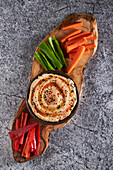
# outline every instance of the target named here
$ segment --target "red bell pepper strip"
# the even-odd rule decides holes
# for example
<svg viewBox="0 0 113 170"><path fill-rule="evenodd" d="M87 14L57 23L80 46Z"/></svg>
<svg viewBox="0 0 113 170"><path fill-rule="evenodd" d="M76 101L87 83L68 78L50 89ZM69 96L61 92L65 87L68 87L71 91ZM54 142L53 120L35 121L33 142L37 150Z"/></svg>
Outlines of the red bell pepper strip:
<svg viewBox="0 0 113 170"><path fill-rule="evenodd" d="M23 148L23 145L20 145L18 151L21 152Z"/></svg>
<svg viewBox="0 0 113 170"><path fill-rule="evenodd" d="M22 119L22 127L24 127L26 125L28 116L28 113L22 113L22 117L21 115ZM22 145L24 141L24 138L25 134L23 134L20 138L20 144ZM24 116L24 117L23 118L23 116Z"/></svg>
<svg viewBox="0 0 113 170"><path fill-rule="evenodd" d="M36 128L36 150L35 154L38 155L39 155L39 151L40 141L40 125L38 123L38 126Z"/></svg>
<svg viewBox="0 0 113 170"><path fill-rule="evenodd" d="M25 117L25 113L23 112L21 115L21 122L20 127L23 127L24 117Z"/></svg>
<svg viewBox="0 0 113 170"><path fill-rule="evenodd" d="M34 127L28 132L25 143L22 153L21 157L22 156L23 156L27 158L31 157L30 156L31 144L31 143L33 139L35 133L35 129L37 128Z"/></svg>
<svg viewBox="0 0 113 170"><path fill-rule="evenodd" d="M23 134L31 130L33 127L38 125L38 122L33 122L35 123L29 124L16 130L9 132L8 133L10 137L12 140L17 138L21 136Z"/></svg>
<svg viewBox="0 0 113 170"><path fill-rule="evenodd" d="M36 136L34 132L34 136L33 139L31 143L31 152L35 152L36 150Z"/></svg>
<svg viewBox="0 0 113 170"><path fill-rule="evenodd" d="M13 149L15 150L19 150L19 138L18 138L14 140L14 144ZM16 130L20 128L20 119L17 119L16 122Z"/></svg>

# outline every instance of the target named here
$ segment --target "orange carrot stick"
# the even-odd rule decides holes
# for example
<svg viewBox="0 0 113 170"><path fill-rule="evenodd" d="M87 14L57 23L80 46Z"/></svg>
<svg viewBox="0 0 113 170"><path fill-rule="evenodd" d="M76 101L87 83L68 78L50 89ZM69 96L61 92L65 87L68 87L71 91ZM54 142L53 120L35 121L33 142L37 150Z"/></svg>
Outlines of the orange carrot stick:
<svg viewBox="0 0 113 170"><path fill-rule="evenodd" d="M80 39L85 37L86 38L88 36L92 36L92 33L88 33L86 36L83 35L79 37L75 38L71 40L68 40L66 43L66 45L69 45L74 43L80 40ZM79 33L79 35L80 35L80 34Z"/></svg>
<svg viewBox="0 0 113 170"><path fill-rule="evenodd" d="M78 50L79 46L75 48L69 53L73 52L76 52ZM65 48L67 52L67 46L65 44Z"/></svg>
<svg viewBox="0 0 113 170"><path fill-rule="evenodd" d="M81 22L78 22L70 25L64 26L63 25L62 30L75 29L73 28L81 27L83 24L82 20Z"/></svg>
<svg viewBox="0 0 113 170"><path fill-rule="evenodd" d="M75 38L84 37L89 35L92 34L87 32L87 31L82 33L81 33L72 37L68 38L69 41L75 39Z"/></svg>
<svg viewBox="0 0 113 170"><path fill-rule="evenodd" d="M77 51L69 53L69 58L74 58L75 54L76 56ZM83 54L84 55L89 53L91 51L87 48L86 48Z"/></svg>
<svg viewBox="0 0 113 170"><path fill-rule="evenodd" d="M79 61L83 54L84 54L85 48L84 46L80 46L75 56L74 57L73 61L72 62L67 69L67 72L70 73L74 68Z"/></svg>
<svg viewBox="0 0 113 170"><path fill-rule="evenodd" d="M70 52L72 53L73 52L77 52L77 51L79 47L79 46L75 48ZM66 50L67 52L67 47L65 45Z"/></svg>
<svg viewBox="0 0 113 170"><path fill-rule="evenodd" d="M66 45L67 46L72 44L75 43L85 37L80 37L69 41L68 41L65 43Z"/></svg>
<svg viewBox="0 0 113 170"><path fill-rule="evenodd" d="M80 46L77 47L70 52L77 52L79 47Z"/></svg>
<svg viewBox="0 0 113 170"><path fill-rule="evenodd" d="M94 36L93 35L91 32L91 35L85 36L84 36L86 39L89 39ZM89 40L87 40L87 41L88 41Z"/></svg>
<svg viewBox="0 0 113 170"><path fill-rule="evenodd" d="M91 51L87 48L85 48L84 55L89 53Z"/></svg>
<svg viewBox="0 0 113 170"><path fill-rule="evenodd" d="M72 32L66 36L62 39L61 40L62 43L64 43L68 38L78 34L82 32L81 31L80 29L76 29L76 30Z"/></svg>
<svg viewBox="0 0 113 170"><path fill-rule="evenodd" d="M70 40L66 42L66 46L74 43L85 37L86 39L86 41L88 36L90 38L94 35L91 33L89 33L85 36L84 35L74 39ZM79 33L79 35L80 35L80 34Z"/></svg>
<svg viewBox="0 0 113 170"><path fill-rule="evenodd" d="M91 43L89 44L84 44L85 47L91 49L97 46L96 45L95 43Z"/></svg>
<svg viewBox="0 0 113 170"><path fill-rule="evenodd" d="M67 53L69 53L74 49L77 47L82 45L86 43L87 42L86 38L84 38L80 39L77 43L76 41L75 43L68 46L67 47Z"/></svg>
<svg viewBox="0 0 113 170"><path fill-rule="evenodd" d="M87 41L97 39L97 36L87 36L86 39Z"/></svg>

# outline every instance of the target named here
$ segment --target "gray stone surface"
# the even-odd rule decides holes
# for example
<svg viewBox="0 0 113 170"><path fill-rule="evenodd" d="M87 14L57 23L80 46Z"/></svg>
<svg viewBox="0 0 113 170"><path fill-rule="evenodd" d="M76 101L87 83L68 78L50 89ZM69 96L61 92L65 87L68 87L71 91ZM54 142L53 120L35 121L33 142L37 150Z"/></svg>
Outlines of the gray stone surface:
<svg viewBox="0 0 113 170"><path fill-rule="evenodd" d="M1 0L1 45L0 70L0 127L0 169L3 170L59 170L113 170L113 42L113 0L83 0L76 1L72 0ZM7 132L11 130L12 121L21 102L26 93L26 88L28 85L31 71L33 55L36 48L40 41L55 27L66 17L72 13L89 13L94 15L97 20L99 35L99 43L97 51L95 55L87 65L84 77L82 94L80 100L79 108L76 114L66 126L52 133L49 139L49 146L45 153L40 157L34 160L21 164L15 162L12 155L11 146L11 142Z"/></svg>

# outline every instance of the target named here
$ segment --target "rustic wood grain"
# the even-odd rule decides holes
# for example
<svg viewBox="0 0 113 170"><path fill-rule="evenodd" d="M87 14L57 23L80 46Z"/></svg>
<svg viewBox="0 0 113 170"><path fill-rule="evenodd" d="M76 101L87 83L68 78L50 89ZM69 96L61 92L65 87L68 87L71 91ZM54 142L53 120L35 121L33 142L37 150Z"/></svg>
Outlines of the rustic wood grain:
<svg viewBox="0 0 113 170"><path fill-rule="evenodd" d="M86 14L73 14L68 17L60 24L47 35L47 36L42 40L46 42L47 38L53 35L59 40L61 39L72 31L72 30L61 31L62 26L66 25L71 24L77 21L83 21L83 26L79 28L83 31L93 32L93 34L98 36L97 25L94 16ZM21 154L13 149L13 140L12 143L12 148L14 159L18 162L25 162L33 159L43 154L46 150L48 146L48 138L52 130L56 130L66 125L69 121L59 125L47 125L39 122L40 126L40 144L39 155L32 154L30 158L27 158L21 157ZM72 72L69 74L68 74L75 82L78 88L80 94L82 89L83 75L84 69L87 63L92 57L95 54L97 47L94 48L95 49L90 50L90 53L83 56ZM12 130L15 130L15 122L17 118L20 118L22 112L26 112L29 113L29 120L33 120L36 121L30 114L27 108L25 98L24 98L17 112L13 121L12 128ZM35 76L45 70L42 67L34 57L33 59L32 70L30 78L31 81ZM64 45L60 43L62 49L66 58L66 60L68 64L72 62L72 59L68 58L68 55L65 50ZM97 46L98 40L94 40L90 42L95 42L96 45ZM65 68L60 71L65 72L66 72ZM38 48L38 46L36 50L37 52Z"/></svg>

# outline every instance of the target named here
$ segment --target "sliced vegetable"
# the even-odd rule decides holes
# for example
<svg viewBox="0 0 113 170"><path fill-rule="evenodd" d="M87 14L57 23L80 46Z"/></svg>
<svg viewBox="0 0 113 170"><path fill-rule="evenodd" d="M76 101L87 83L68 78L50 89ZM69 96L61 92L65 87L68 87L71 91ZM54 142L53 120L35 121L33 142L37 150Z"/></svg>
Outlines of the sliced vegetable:
<svg viewBox="0 0 113 170"><path fill-rule="evenodd" d="M77 42L68 46L67 47L67 53L69 53L74 49L77 47L82 45L86 43L87 42L86 38L83 38L81 39Z"/></svg>
<svg viewBox="0 0 113 170"><path fill-rule="evenodd" d="M62 62L66 67L67 68L68 67L66 62L65 59L64 55L60 47L58 40L55 39L55 36L53 36L53 37L55 41L54 40L55 43L54 44L57 52L60 57L60 58Z"/></svg>
<svg viewBox="0 0 113 170"><path fill-rule="evenodd" d="M69 53L69 58L74 58L75 54L76 56L77 51ZM90 50L86 48L83 55L87 54L91 51Z"/></svg>
<svg viewBox="0 0 113 170"><path fill-rule="evenodd" d="M75 48L69 53L77 52L77 51L79 47L79 46Z"/></svg>
<svg viewBox="0 0 113 170"><path fill-rule="evenodd" d="M31 152L35 152L36 150L36 141L35 132L34 134L33 141L31 143Z"/></svg>
<svg viewBox="0 0 113 170"><path fill-rule="evenodd" d="M34 55L36 59L38 60L37 57L41 60L41 62L39 62L44 68L47 71L47 70L55 70L42 52L38 50L37 52L35 53L35 55ZM36 56L35 55L36 55ZM42 64L43 63L43 64Z"/></svg>
<svg viewBox="0 0 113 170"><path fill-rule="evenodd" d="M47 40L48 42L46 43L50 50L52 50L52 52L54 52L49 42L47 38ZM56 56L59 61L61 61L59 55L58 57ZM52 64L52 63L51 62L51 64Z"/></svg>
<svg viewBox="0 0 113 170"><path fill-rule="evenodd" d="M23 145L19 145L19 147L18 151L21 152L23 148Z"/></svg>
<svg viewBox="0 0 113 170"><path fill-rule="evenodd" d="M38 125L38 122L33 122L35 123L29 124L16 130L9 132L8 133L11 139L14 140L12 139L17 139L19 137L23 134L29 131L30 130L34 127Z"/></svg>
<svg viewBox="0 0 113 170"><path fill-rule="evenodd" d="M46 43L50 50L51 49L52 51L52 48L49 42ZM47 40L48 42L48 39Z"/></svg>
<svg viewBox="0 0 113 170"><path fill-rule="evenodd" d="M95 43L91 43L89 44L84 44L85 47L91 49L97 46L96 45Z"/></svg>
<svg viewBox="0 0 113 170"><path fill-rule="evenodd" d="M91 34L92 33L88 33L87 31L82 33L81 33L72 37L68 38L69 41L77 38L84 37L85 37Z"/></svg>
<svg viewBox="0 0 113 170"><path fill-rule="evenodd" d="M97 39L97 36L87 36L86 39L87 41Z"/></svg>
<svg viewBox="0 0 113 170"><path fill-rule="evenodd" d="M31 147L31 143L33 139L35 133L35 129L37 128L34 127L28 132L25 143L23 148L22 155L23 156L27 158L31 157L30 156Z"/></svg>
<svg viewBox="0 0 113 170"><path fill-rule="evenodd" d="M25 114L24 111L21 115L21 122L20 127L23 127Z"/></svg>
<svg viewBox="0 0 113 170"><path fill-rule="evenodd" d="M75 29L73 28L81 27L83 24L82 20L81 22L78 22L70 25L64 26L63 25L62 30Z"/></svg>
<svg viewBox="0 0 113 170"><path fill-rule="evenodd" d="M18 138L14 140L14 144L13 149L15 150L19 150L19 138ZM16 130L20 128L20 119L17 119L16 122Z"/></svg>
<svg viewBox="0 0 113 170"><path fill-rule="evenodd" d="M73 50L72 51L71 53L77 52L79 47L79 46ZM90 51L88 48L86 48L84 54L86 51L86 53ZM83 44L83 46L84 46L84 45Z"/></svg>
<svg viewBox="0 0 113 170"><path fill-rule="evenodd" d="M61 40L62 44L63 43L69 38L82 32L81 31L80 29L77 29L75 30L66 36L62 39Z"/></svg>
<svg viewBox="0 0 113 170"><path fill-rule="evenodd" d="M53 50L53 51L60 62L63 64L60 58L60 57L57 52L55 48L54 42L55 44L53 37L54 36L50 37L47 39L48 43L48 47L52 50Z"/></svg>
<svg viewBox="0 0 113 170"><path fill-rule="evenodd" d="M31 143L31 152L35 152L36 150L36 133L35 135L36 131L36 128L35 131L32 142Z"/></svg>
<svg viewBox="0 0 113 170"><path fill-rule="evenodd" d="M38 155L39 155L39 151L40 141L40 125L38 123L38 126L36 128L36 150L35 154Z"/></svg>
<svg viewBox="0 0 113 170"><path fill-rule="evenodd" d="M84 37L87 38L88 36L93 36L92 33L88 33L88 35L85 36L78 37L71 40L70 40L66 42L66 48L67 46L77 42L77 41L81 40L82 38L84 38ZM87 40L87 39L86 40Z"/></svg>
<svg viewBox="0 0 113 170"><path fill-rule="evenodd" d="M46 71L48 70L46 66L43 61L38 52L37 51L34 55L34 56L43 67Z"/></svg>
<svg viewBox="0 0 113 170"><path fill-rule="evenodd" d="M85 48L84 55L89 53L91 51L87 48Z"/></svg>
<svg viewBox="0 0 113 170"><path fill-rule="evenodd" d="M20 119L17 119L16 122L16 129L19 129L20 127Z"/></svg>
<svg viewBox="0 0 113 170"><path fill-rule="evenodd" d="M45 42L42 42L39 46L39 47L47 56L51 61L55 69L57 67L59 69L63 68L62 67L62 64L60 62L56 57L53 51L50 49L49 48Z"/></svg>
<svg viewBox="0 0 113 170"><path fill-rule="evenodd" d="M21 127L24 127L26 125L28 116L28 113L22 113L21 120L22 124ZM25 134L23 134L20 138L20 144L22 145L24 141L24 138Z"/></svg>
<svg viewBox="0 0 113 170"><path fill-rule="evenodd" d="M73 40L76 42L82 39L82 38L86 38L87 41L87 37L92 37L94 35L91 33L89 33L89 35L82 36L74 39L70 41L74 41Z"/></svg>
<svg viewBox="0 0 113 170"><path fill-rule="evenodd" d="M55 70L46 57L42 52L38 50L38 52L43 61L47 68L47 70Z"/></svg>
<svg viewBox="0 0 113 170"><path fill-rule="evenodd" d="M72 62L67 69L67 72L70 73L74 68L79 61L83 54L84 54L85 48L84 46L80 46L75 56L74 57L73 61Z"/></svg>
<svg viewBox="0 0 113 170"><path fill-rule="evenodd" d="M53 50L55 54L59 60L62 64L63 65L65 65L67 69L67 67L68 67L64 57L64 55L59 44L59 43L55 37L56 36L53 36L49 38L48 41L51 46L51 47Z"/></svg>

